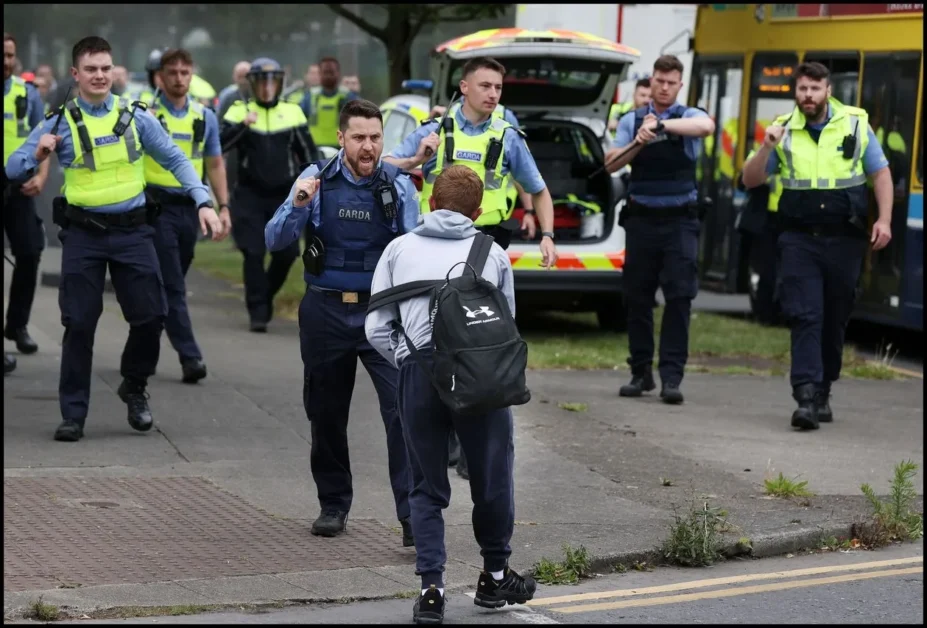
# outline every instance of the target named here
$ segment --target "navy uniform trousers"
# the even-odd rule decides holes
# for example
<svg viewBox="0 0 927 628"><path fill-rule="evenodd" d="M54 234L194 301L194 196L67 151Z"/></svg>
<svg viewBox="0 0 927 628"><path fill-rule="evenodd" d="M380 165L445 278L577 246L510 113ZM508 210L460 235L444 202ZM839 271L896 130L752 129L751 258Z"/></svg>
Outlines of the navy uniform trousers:
<svg viewBox="0 0 927 628"><path fill-rule="evenodd" d="M790 380L793 387L811 383L829 388L831 383L838 379L842 366L842 356L846 328L856 300L856 290L867 245L866 238L843 235L818 236L803 232L785 231L778 238L779 265L778 297L783 314L789 322L791 333L791 367Z"/></svg>
<svg viewBox="0 0 927 628"><path fill-rule="evenodd" d="M397 369L378 353L367 341L364 327L368 299L360 299L360 303L342 303L341 292L307 289L299 309L300 350L304 366L304 407L311 426L310 466L322 511L333 510L349 512L352 504L353 493L347 431L349 413L359 357L375 387L386 432L389 474L398 520L410 517L409 498L410 480L408 458L397 408Z"/></svg>
<svg viewBox="0 0 927 628"><path fill-rule="evenodd" d="M235 189L232 201L232 235L236 245L243 254L243 276L247 308L252 322L267 323L273 316L273 298L283 285L293 263L299 255L299 244L298 240L282 250L272 252L269 266L265 269L266 249L264 231L266 225L273 216L280 204L289 194L289 186L276 192L266 191L239 184Z"/></svg>
<svg viewBox="0 0 927 628"><path fill-rule="evenodd" d="M198 215L192 200L185 196L176 195L176 200L170 198L170 193L159 196L162 212L155 225L155 246L158 256L168 307L164 328L173 347L178 353L181 363L193 359L202 359L202 354L195 340L186 299L185 277L194 258L199 226Z"/></svg>
<svg viewBox="0 0 927 628"><path fill-rule="evenodd" d="M658 369L663 384L673 383L680 385L687 360L691 303L698 291L697 264L699 221L694 218L666 218L629 216L626 223L626 257L623 272L628 312L628 335L631 369L634 374L652 367L654 352L653 307L658 286L663 290L665 304L661 328Z"/></svg>
<svg viewBox="0 0 927 628"><path fill-rule="evenodd" d="M60 231L58 237L62 244L62 261L59 301L62 324L65 329L63 336L59 393L62 418L83 425L88 414L94 341L97 324L103 308L103 293L107 266L122 313L130 327L128 337L121 359L120 373L126 379L143 385L155 371L160 351L160 335L167 312L167 304L154 240L155 228L146 224L136 227L109 227L106 232L92 231L74 224Z"/></svg>
<svg viewBox="0 0 927 628"><path fill-rule="evenodd" d="M470 474L470 492L473 503L472 520L474 534L484 560L484 569L491 572L503 570L511 553L510 542L514 527L514 433L512 413L509 408L494 411L482 416L460 416L449 409L441 400L423 368L410 356L403 360L399 369L399 404L404 436L408 447L412 476L412 488L409 499L412 506L412 527L416 550L416 574L421 576L423 589L431 585L443 586L443 575L446 558L443 511L450 504L451 490L448 478L448 436L452 430L456 431ZM427 348L420 351L425 362L431 363L431 350Z"/></svg>
<svg viewBox="0 0 927 628"><path fill-rule="evenodd" d="M10 251L15 261L15 267L12 274L6 320L6 329L17 329L26 327L29 321L37 284L40 256L45 247L45 230L42 220L37 216L34 198L23 195L18 185L11 185L4 199L3 214L3 231L10 244Z"/></svg>

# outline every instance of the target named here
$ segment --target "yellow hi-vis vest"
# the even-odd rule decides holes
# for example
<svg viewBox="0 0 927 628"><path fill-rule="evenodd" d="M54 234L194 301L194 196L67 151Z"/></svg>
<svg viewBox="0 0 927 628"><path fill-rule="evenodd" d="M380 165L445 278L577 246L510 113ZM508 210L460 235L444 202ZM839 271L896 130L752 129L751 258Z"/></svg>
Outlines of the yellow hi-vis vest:
<svg viewBox="0 0 927 628"><path fill-rule="evenodd" d="M64 170L64 194L69 204L85 208L91 208L114 204L130 200L142 193L146 184L143 158L139 149L138 134L134 118L121 137L112 132L122 112L130 107L127 99L119 99L111 111L102 117L84 115L75 99L65 104L68 115L64 116L70 128L74 154L73 162ZM146 115L144 111L137 111L135 115Z"/></svg>
<svg viewBox="0 0 927 628"><path fill-rule="evenodd" d="M462 131L454 114L449 117L453 121L454 157L453 165L463 165L473 170L483 181L484 189L481 203L482 213L475 223L477 225L496 225L503 221L506 215L511 215L508 205L506 184L501 172L504 159L504 130L513 126L501 118L492 116L485 132L475 136L467 136ZM445 164L445 146L446 136L443 129L439 129L440 143L436 152L436 162L434 170L425 176L420 197L421 213L431 212L429 202L437 176L442 172ZM486 171L485 160L490 141L494 138L503 143L495 168L491 171Z"/></svg>
<svg viewBox="0 0 927 628"><path fill-rule="evenodd" d="M273 107L268 109L251 100L246 104L238 99L228 110L223 119L226 123L237 124L243 122L250 112L258 113L257 120L247 129L251 132L263 135L270 135L284 132L289 129L306 126L307 122L305 115L299 106L291 103L280 101Z"/></svg>
<svg viewBox="0 0 927 628"><path fill-rule="evenodd" d="M634 105L633 101L624 101L626 102L616 103L611 105L608 118L611 119L617 119L626 114L634 109Z"/></svg>
<svg viewBox="0 0 927 628"><path fill-rule="evenodd" d="M26 82L18 76L12 76L10 88L4 99L4 137L3 141L4 153L4 167L6 166L11 155L24 144L31 131L26 113L28 104ZM19 98L22 117L18 117L16 103Z"/></svg>
<svg viewBox="0 0 927 628"><path fill-rule="evenodd" d="M158 101L150 111L161 123L172 140L181 150L190 161L198 177L202 180L205 174L203 153L205 133L205 106L187 97L187 111L180 117L176 117ZM165 169L146 153L144 157L145 178L147 183L167 188L182 188L181 184L171 172Z"/></svg>
<svg viewBox="0 0 927 628"><path fill-rule="evenodd" d="M863 169L862 157L868 145L868 115L865 110L843 104L832 97L829 101L831 109L831 118L822 130L817 145L806 128L806 119L797 106L787 118L786 131L776 149L780 164L780 172L783 190L829 190L850 188L866 184L867 179ZM844 138L855 133L857 139L855 149L850 159L844 159L842 148Z"/></svg>
<svg viewBox="0 0 927 628"><path fill-rule="evenodd" d="M337 134L339 127L340 112L346 101L348 92L340 87L335 95L327 96L321 90L311 94L311 105L309 125L309 131L316 145L320 146L339 147Z"/></svg>

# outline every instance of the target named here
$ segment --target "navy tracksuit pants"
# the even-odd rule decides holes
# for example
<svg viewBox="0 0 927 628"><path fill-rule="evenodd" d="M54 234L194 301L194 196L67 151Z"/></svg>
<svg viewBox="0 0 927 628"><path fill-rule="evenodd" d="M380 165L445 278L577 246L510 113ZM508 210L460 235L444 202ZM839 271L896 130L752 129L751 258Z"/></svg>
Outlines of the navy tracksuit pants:
<svg viewBox="0 0 927 628"><path fill-rule="evenodd" d="M812 383L828 387L839 378L846 328L855 303L857 286L867 245L865 237L841 236L817 236L801 232L785 231L778 238L779 261L778 295L781 308L791 328L791 367L790 380L793 387Z"/></svg>
<svg viewBox="0 0 927 628"><path fill-rule="evenodd" d="M348 419L359 357L370 376L378 396L381 415L386 429L389 475L399 521L409 517L409 495L410 481L408 457L397 410L397 370L367 342L364 328L367 303L341 303L341 292L323 293L308 289L300 305L299 314L300 347L304 368L304 407L311 426L310 466L322 511L331 510L349 512L353 501L353 494L347 432Z"/></svg>
<svg viewBox="0 0 927 628"><path fill-rule="evenodd" d="M463 417L454 413L441 401L426 372L413 358L407 357L401 364L399 370L399 412L408 449L412 476L412 489L409 497L416 552L416 574L421 576L423 589L431 585L442 586L446 557L443 512L449 505L451 492L448 476L448 437L452 429L456 431L462 450L468 461L470 477L470 491L473 504L472 519L474 535L480 547L486 572L503 570L511 553L510 542L514 527L514 433L512 412L508 408L477 417ZM431 365L430 350L420 351L427 364Z"/></svg>

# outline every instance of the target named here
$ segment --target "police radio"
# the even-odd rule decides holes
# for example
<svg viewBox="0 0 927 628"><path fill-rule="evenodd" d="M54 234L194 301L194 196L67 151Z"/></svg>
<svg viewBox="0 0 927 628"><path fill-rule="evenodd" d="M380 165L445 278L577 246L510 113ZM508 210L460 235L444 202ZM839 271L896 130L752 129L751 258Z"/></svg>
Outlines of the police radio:
<svg viewBox="0 0 927 628"><path fill-rule="evenodd" d="M193 121L193 140L194 145L198 144L203 141L205 134L205 120L200 118Z"/></svg>
<svg viewBox="0 0 927 628"><path fill-rule="evenodd" d="M397 207L394 196L393 189L391 185L386 184L378 189L378 197L383 211L387 218L391 220L397 218Z"/></svg>
<svg viewBox="0 0 927 628"><path fill-rule="evenodd" d="M857 136L859 121L857 118L853 133L844 137L842 145L842 154L844 159L852 159L855 153L858 141Z"/></svg>
<svg viewBox="0 0 927 628"><path fill-rule="evenodd" d="M453 162L454 148L454 135L453 137L454 122L452 118L446 116L442 122L442 126L445 136L445 163L449 164Z"/></svg>
<svg viewBox="0 0 927 628"><path fill-rule="evenodd" d="M21 120L25 118L27 113L27 102L26 97L22 96L17 96L15 99L15 112L16 118Z"/></svg>
<svg viewBox="0 0 927 628"><path fill-rule="evenodd" d="M487 171L491 171L495 169L497 165L503 149L503 141L497 138L490 139L484 164Z"/></svg>

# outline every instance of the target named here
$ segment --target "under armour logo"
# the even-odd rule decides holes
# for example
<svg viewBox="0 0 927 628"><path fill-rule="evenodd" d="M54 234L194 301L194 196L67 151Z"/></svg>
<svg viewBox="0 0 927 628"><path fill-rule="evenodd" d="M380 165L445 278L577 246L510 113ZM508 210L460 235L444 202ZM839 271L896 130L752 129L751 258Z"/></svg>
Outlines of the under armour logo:
<svg viewBox="0 0 927 628"><path fill-rule="evenodd" d="M468 318L475 318L479 315L483 315L487 317L490 317L494 315L494 312L490 310L488 306L481 306L479 310L475 311L470 310L467 306L462 306L465 311Z"/></svg>

